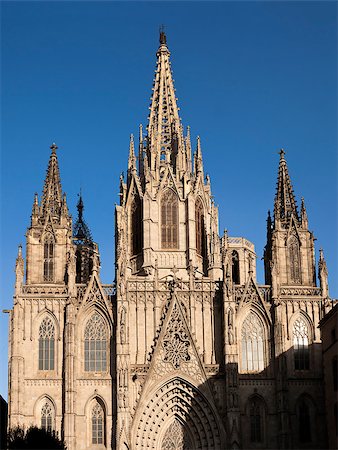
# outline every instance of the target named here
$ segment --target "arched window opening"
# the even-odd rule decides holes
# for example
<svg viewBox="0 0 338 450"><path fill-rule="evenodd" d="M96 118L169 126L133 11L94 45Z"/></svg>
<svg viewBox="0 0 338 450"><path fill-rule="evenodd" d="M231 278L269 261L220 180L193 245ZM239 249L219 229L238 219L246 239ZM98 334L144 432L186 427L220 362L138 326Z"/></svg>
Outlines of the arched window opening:
<svg viewBox="0 0 338 450"><path fill-rule="evenodd" d="M300 251L299 244L298 240L296 236L291 236L288 243L289 264L290 268L290 278L291 282L298 284L301 283L301 279L300 256Z"/></svg>
<svg viewBox="0 0 338 450"><path fill-rule="evenodd" d="M47 282L52 282L54 279L54 240L52 236L53 235L48 234L45 239L44 242L44 249L43 270L44 270L43 275L43 280Z"/></svg>
<svg viewBox="0 0 338 450"><path fill-rule="evenodd" d="M240 284L240 279L239 260L239 256L237 251L233 251L232 254L232 280L234 284Z"/></svg>
<svg viewBox="0 0 338 450"><path fill-rule="evenodd" d="M264 370L264 333L263 326L256 314L251 312L244 321L242 326L241 337L242 361L242 372L256 372Z"/></svg>
<svg viewBox="0 0 338 450"><path fill-rule="evenodd" d="M131 247L132 255L136 255L142 251L143 247L143 225L142 208L141 201L138 195L136 195L133 200L131 207L131 234L130 232L131 240Z"/></svg>
<svg viewBox="0 0 338 450"><path fill-rule="evenodd" d="M170 189L169 189L164 192L161 201L161 231L162 249L178 249L178 199L176 194Z"/></svg>
<svg viewBox="0 0 338 450"><path fill-rule="evenodd" d="M175 419L167 429L162 441L161 450L193 450L193 447L189 437L187 431L183 425L176 419Z"/></svg>
<svg viewBox="0 0 338 450"><path fill-rule="evenodd" d="M293 328L293 336L294 356L295 370L309 370L309 343L308 326L302 318L298 318L294 323Z"/></svg>
<svg viewBox="0 0 338 450"><path fill-rule="evenodd" d="M54 370L54 356L55 334L55 329L52 321L49 317L45 317L41 323L39 329L39 370Z"/></svg>
<svg viewBox="0 0 338 450"><path fill-rule="evenodd" d="M250 441L253 443L261 443L263 440L263 420L264 412L262 402L257 398L253 398L250 402L249 408L250 420Z"/></svg>
<svg viewBox="0 0 338 450"><path fill-rule="evenodd" d="M53 429L54 414L53 407L49 401L48 401L42 406L41 413L41 428L45 429L47 431L51 432Z"/></svg>
<svg viewBox="0 0 338 450"><path fill-rule="evenodd" d="M96 401L92 409L91 416L91 426L92 434L91 443L99 445L100 444L104 444L105 430L104 416L104 412L101 405Z"/></svg>
<svg viewBox="0 0 338 450"><path fill-rule="evenodd" d="M310 410L309 406L306 401L302 399L298 406L298 422L299 442L302 443L308 443L312 442L311 427L311 423Z"/></svg>
<svg viewBox="0 0 338 450"><path fill-rule="evenodd" d="M89 320L86 326L84 335L85 341L84 339L85 348L84 346L85 360L85 371L103 372L107 370L107 334L105 322L101 316L96 311Z"/></svg>

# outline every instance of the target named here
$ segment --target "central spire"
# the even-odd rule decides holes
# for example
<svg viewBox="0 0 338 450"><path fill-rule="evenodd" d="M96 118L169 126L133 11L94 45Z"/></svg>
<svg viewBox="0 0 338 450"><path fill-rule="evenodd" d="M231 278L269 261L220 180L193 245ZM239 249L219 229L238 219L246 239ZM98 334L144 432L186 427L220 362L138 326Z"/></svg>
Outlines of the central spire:
<svg viewBox="0 0 338 450"><path fill-rule="evenodd" d="M166 36L162 28L160 32L160 45L157 52L157 61L151 101L149 120L147 130L148 134L147 139L147 157L150 170L156 179L160 165L170 164L176 169L185 170L184 143L181 121L179 115L179 109L176 101L174 85L170 61L170 53L167 44Z"/></svg>

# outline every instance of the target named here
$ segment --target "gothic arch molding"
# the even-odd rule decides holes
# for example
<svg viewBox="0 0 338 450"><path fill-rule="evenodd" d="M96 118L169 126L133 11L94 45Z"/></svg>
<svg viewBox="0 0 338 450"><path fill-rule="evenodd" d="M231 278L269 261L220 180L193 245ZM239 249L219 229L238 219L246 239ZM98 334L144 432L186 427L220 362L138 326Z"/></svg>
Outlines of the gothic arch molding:
<svg viewBox="0 0 338 450"><path fill-rule="evenodd" d="M300 309L298 311L294 312L290 318L289 324L289 328L291 331L291 337L294 324L295 323L297 319L301 319L306 323L309 333L309 341L311 344L314 340L315 336L315 331L313 323L311 319L308 314L304 311Z"/></svg>
<svg viewBox="0 0 338 450"><path fill-rule="evenodd" d="M33 324L33 335L34 335L36 339L38 339L39 333L39 328L42 321L45 317L49 317L52 321L54 326L55 334L55 341L59 341L60 339L60 325L58 320L53 312L47 308L44 308L44 309L40 311L34 319Z"/></svg>
<svg viewBox="0 0 338 450"><path fill-rule="evenodd" d="M186 380L179 377L175 377L165 381L159 386L147 394L147 399L140 403L144 407L136 414L131 435L133 436L132 448L147 448L155 450L161 450L161 441L164 431L175 419L189 429L189 437L193 442L194 448L202 448L206 450L215 450L221 447L221 442L225 442L224 430L215 410L204 394L197 388Z"/></svg>

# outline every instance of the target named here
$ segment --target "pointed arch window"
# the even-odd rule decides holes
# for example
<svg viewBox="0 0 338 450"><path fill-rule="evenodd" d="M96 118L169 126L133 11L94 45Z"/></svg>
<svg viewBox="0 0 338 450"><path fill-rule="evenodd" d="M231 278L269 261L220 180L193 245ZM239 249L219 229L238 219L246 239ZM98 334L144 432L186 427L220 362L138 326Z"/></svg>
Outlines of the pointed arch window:
<svg viewBox="0 0 338 450"><path fill-rule="evenodd" d="M105 430L105 421L104 412L102 407L99 402L96 401L92 409L91 414L91 443L97 445L104 444Z"/></svg>
<svg viewBox="0 0 338 450"><path fill-rule="evenodd" d="M250 313L243 323L241 333L242 372L256 372L264 370L264 331L262 323L255 313L250 312Z"/></svg>
<svg viewBox="0 0 338 450"><path fill-rule="evenodd" d="M240 278L239 261L239 257L238 252L234 250L232 253L232 280L234 284L240 284Z"/></svg>
<svg viewBox="0 0 338 450"><path fill-rule="evenodd" d="M170 188L163 193L161 201L161 240L163 249L178 249L178 199L176 195Z"/></svg>
<svg viewBox="0 0 338 450"><path fill-rule="evenodd" d="M263 434L264 412L264 407L261 400L255 397L250 400L249 406L250 424L250 441L253 443L259 443L263 442Z"/></svg>
<svg viewBox="0 0 338 450"><path fill-rule="evenodd" d="M293 329L293 336L294 356L295 370L309 370L309 334L308 327L304 319L299 318L294 322Z"/></svg>
<svg viewBox="0 0 338 450"><path fill-rule="evenodd" d="M310 408L308 403L305 399L301 399L301 400L298 404L298 423L299 443L308 443L312 442L311 423L311 419Z"/></svg>
<svg viewBox="0 0 338 450"><path fill-rule="evenodd" d="M42 321L39 328L39 370L54 370L54 356L55 334L55 329L54 325L52 321L49 317L45 317Z"/></svg>
<svg viewBox="0 0 338 450"><path fill-rule="evenodd" d="M54 256L55 248L53 236L49 234L45 237L44 241L44 245L43 249L44 253L43 262L43 280L47 282L52 282L54 279Z"/></svg>
<svg viewBox="0 0 338 450"><path fill-rule="evenodd" d="M54 414L54 409L52 405L49 401L46 401L43 405L41 409L41 428L45 429L46 431L50 432L53 430Z"/></svg>
<svg viewBox="0 0 338 450"><path fill-rule="evenodd" d="M290 278L291 282L298 284L301 283L301 279L300 256L300 251L299 242L296 236L292 235L289 240L288 245L289 264L290 270Z"/></svg>
<svg viewBox="0 0 338 450"><path fill-rule="evenodd" d="M137 195L135 195L131 205L131 229L130 238L132 255L136 255L142 251L143 245L143 224L141 198Z"/></svg>
<svg viewBox="0 0 338 450"><path fill-rule="evenodd" d="M206 236L205 227L204 210L202 202L200 198L198 198L195 204L195 213L196 235L196 246L197 254L201 256L205 259L206 257Z"/></svg>
<svg viewBox="0 0 338 450"><path fill-rule="evenodd" d="M107 334L106 325L102 317L96 312L91 317L88 322L85 329L84 338L85 369L85 371L103 372L107 370Z"/></svg>

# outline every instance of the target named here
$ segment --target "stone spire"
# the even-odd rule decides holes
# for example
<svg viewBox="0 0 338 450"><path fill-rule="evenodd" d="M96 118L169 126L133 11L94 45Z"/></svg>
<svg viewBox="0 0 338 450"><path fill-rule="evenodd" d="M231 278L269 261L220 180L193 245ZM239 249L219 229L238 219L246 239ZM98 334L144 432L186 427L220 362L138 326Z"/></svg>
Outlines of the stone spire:
<svg viewBox="0 0 338 450"><path fill-rule="evenodd" d="M44 185L40 209L40 217L45 220L49 214L53 219L55 218L59 219L61 214L62 198L62 191L59 170L57 156L56 151L58 147L53 143L50 148L51 149L51 153L48 165L46 177Z"/></svg>
<svg viewBox="0 0 338 450"><path fill-rule="evenodd" d="M197 146L196 151L194 155L194 171L196 176L199 174L197 173L202 173L202 178L203 176L203 165L202 152L201 147L200 138L201 137L197 136Z"/></svg>
<svg viewBox="0 0 338 450"><path fill-rule="evenodd" d="M136 170L136 161L134 145L134 137L132 133L130 136L129 152L128 165L128 170L133 171L131 170Z"/></svg>
<svg viewBox="0 0 338 450"><path fill-rule="evenodd" d="M285 224L289 223L289 220L292 214L295 219L299 220L295 198L291 182L288 171L287 164L285 158L285 153L283 149L281 149L277 184L277 190L275 198L274 207L274 215L275 223L279 222L285 225Z"/></svg>
<svg viewBox="0 0 338 450"><path fill-rule="evenodd" d="M301 219L302 227L305 229L309 228L308 227L308 218L306 209L304 199L302 196L301 201Z"/></svg>
<svg viewBox="0 0 338 450"><path fill-rule="evenodd" d="M160 33L160 45L157 52L157 62L150 109L149 122L147 128L147 158L150 171L155 178L158 178L160 165L171 164L175 171L181 171L186 169L186 165L184 149L185 149L179 112L176 100L170 61L170 53L167 46L166 34L162 30Z"/></svg>
<svg viewBox="0 0 338 450"><path fill-rule="evenodd" d="M328 285L328 274L327 265L324 256L323 250L321 247L320 251L320 255L318 265L318 274L323 297L326 298L329 296Z"/></svg>
<svg viewBox="0 0 338 450"><path fill-rule="evenodd" d="M78 216L74 226L73 232L73 236L76 243L91 243L92 241L92 237L89 228L83 218L83 214L84 206L82 196L80 192L79 198L78 205L77 203Z"/></svg>

